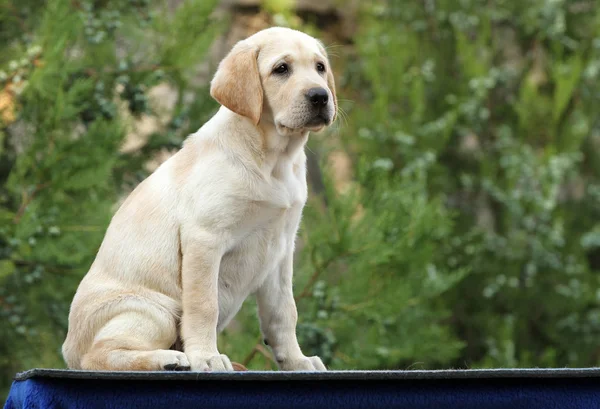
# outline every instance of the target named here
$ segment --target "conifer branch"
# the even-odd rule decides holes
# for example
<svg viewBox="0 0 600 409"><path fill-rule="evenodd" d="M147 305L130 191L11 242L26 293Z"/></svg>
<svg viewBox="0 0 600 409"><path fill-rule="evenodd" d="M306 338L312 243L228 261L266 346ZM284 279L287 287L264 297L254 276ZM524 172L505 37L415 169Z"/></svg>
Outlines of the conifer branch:
<svg viewBox="0 0 600 409"><path fill-rule="evenodd" d="M37 194L42 190L50 185L50 182L45 182L47 183L37 184L33 191L29 195L26 190L22 190L22 201L20 206L14 218L14 223L18 223L22 217L27 207L33 200Z"/></svg>

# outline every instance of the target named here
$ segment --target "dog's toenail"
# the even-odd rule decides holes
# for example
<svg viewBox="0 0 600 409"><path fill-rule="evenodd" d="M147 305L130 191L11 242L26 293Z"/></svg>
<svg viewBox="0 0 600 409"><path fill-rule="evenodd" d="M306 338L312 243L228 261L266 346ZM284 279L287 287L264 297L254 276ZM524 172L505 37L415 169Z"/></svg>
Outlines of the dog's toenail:
<svg viewBox="0 0 600 409"><path fill-rule="evenodd" d="M179 367L175 368L175 371L189 371L190 369L190 367L188 366L177 366Z"/></svg>

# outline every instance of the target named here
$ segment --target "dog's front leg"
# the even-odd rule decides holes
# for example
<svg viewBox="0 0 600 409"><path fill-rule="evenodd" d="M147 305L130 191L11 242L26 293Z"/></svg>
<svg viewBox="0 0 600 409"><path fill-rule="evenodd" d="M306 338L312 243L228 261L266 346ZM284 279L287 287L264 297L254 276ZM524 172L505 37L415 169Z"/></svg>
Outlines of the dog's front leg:
<svg viewBox="0 0 600 409"><path fill-rule="evenodd" d="M213 243L195 241L184 246L182 250L182 296L183 312L181 322L181 334L184 345L184 351L190 363L192 371L233 371L232 365L228 357L219 353L217 347L217 330L219 310L218 299L218 276L222 251L214 247Z"/></svg>
<svg viewBox="0 0 600 409"><path fill-rule="evenodd" d="M261 330L265 341L271 348L280 369L286 371L325 371L326 369L320 358L316 356L306 357L302 352L298 343L296 334L297 312L292 289L292 276L293 270L292 251L288 252L286 258L279 269L268 277L257 292L257 298Z"/></svg>

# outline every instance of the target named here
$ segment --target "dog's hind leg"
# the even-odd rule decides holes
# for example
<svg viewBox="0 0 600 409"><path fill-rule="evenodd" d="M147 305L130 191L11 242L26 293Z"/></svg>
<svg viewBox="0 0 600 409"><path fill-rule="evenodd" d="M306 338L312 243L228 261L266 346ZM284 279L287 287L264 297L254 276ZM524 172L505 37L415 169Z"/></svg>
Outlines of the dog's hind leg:
<svg viewBox="0 0 600 409"><path fill-rule="evenodd" d="M184 352L167 349L173 344L177 336L175 317L167 317L165 313L151 309L147 311L131 311L121 313L109 320L98 333L90 349L82 358L81 367L85 370L136 371L180 370L190 370L190 364Z"/></svg>

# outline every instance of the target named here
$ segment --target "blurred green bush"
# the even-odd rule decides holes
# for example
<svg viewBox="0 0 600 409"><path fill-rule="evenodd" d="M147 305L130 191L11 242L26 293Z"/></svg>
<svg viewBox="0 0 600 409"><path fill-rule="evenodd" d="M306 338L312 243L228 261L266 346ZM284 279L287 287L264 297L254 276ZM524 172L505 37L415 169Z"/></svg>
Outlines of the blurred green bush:
<svg viewBox="0 0 600 409"><path fill-rule="evenodd" d="M331 149L343 149L353 162L353 178L347 190L336 189L334 172L324 159L323 187L314 191L305 210L296 265L296 292L300 321L298 332L305 353L318 353L332 369L552 366L591 366L599 364L600 296L598 277L600 270L600 13L595 1L428 0L417 2L386 1L360 2L357 31L352 44L332 50L341 112L336 128L326 137L315 135L309 148L326 159ZM206 89L190 81L222 24L209 17L215 2L187 1L172 14L147 1L25 1L0 4L0 263L0 371L4 389L15 371L38 366L64 366L58 352L65 335L68 306L76 286L92 260L120 195L148 175L143 163L161 149L177 147L188 133L196 130L216 108ZM127 153L120 150L129 118L160 115L148 104L148 89L163 82L173 86L178 95L173 114L162 131L152 134L142 149ZM274 368L259 340L253 299L248 301L236 322L220 339L222 351L256 369ZM289 4L268 3L279 24L290 20ZM311 33L319 33L314 27L300 25Z"/></svg>
<svg viewBox="0 0 600 409"><path fill-rule="evenodd" d="M320 213L309 207L303 226L307 236L305 253L329 262L322 284L341 300L338 308L312 321L320 329L332 329L334 368L403 368L551 366L593 366L599 363L600 299L598 276L600 265L600 171L597 160L600 147L600 15L596 2L538 1L529 2L460 0L409 2L392 0L362 4L359 31L355 38L356 56L343 61L342 87L348 116L340 131L340 139L353 159L356 175L355 202L327 190L327 211ZM364 208L364 216L353 221L348 206ZM316 301L307 300L300 308L310 311ZM304 260L299 268L316 268Z"/></svg>
<svg viewBox="0 0 600 409"><path fill-rule="evenodd" d="M216 107L206 88L192 85L197 65L202 62L222 23L210 16L217 1L189 0L170 13L166 3L135 0L96 1L23 0L18 2L5 1L0 4L0 194L0 314L2 321L0 336L0 387L6 391L15 371L38 366L65 367L59 349L65 337L69 305L78 283L94 258L119 197L148 175L143 165L160 150L179 147L184 137L197 128ZM149 104L148 93L156 84L168 84L177 96L172 113L160 132L147 135L148 143L140 150L121 150L126 133L136 119L161 117Z"/></svg>

